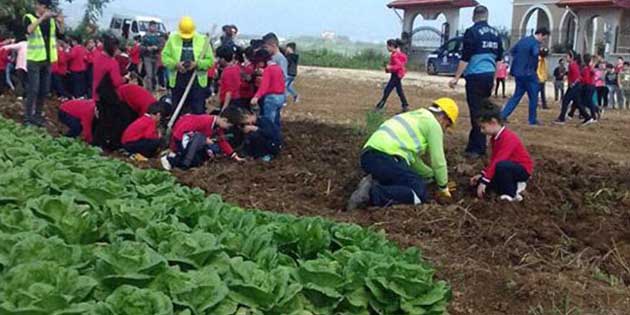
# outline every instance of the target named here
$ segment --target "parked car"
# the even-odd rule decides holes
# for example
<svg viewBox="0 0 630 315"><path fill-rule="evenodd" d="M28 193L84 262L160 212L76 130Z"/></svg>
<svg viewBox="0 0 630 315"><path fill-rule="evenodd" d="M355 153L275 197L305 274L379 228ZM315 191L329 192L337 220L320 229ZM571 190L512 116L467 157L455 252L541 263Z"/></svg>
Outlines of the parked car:
<svg viewBox="0 0 630 315"><path fill-rule="evenodd" d="M435 51L427 56L426 63L425 62L427 73L431 75L445 74L452 75L456 72L460 60L462 56L463 48L463 36L452 38ZM504 50L507 51L510 46L509 38L502 36Z"/></svg>
<svg viewBox="0 0 630 315"><path fill-rule="evenodd" d="M140 36L144 36L148 30L150 21L153 21L157 23L159 33L166 33L166 28L161 19L155 17L133 16L113 15L110 25L110 31L117 36L127 39L132 38L138 35Z"/></svg>

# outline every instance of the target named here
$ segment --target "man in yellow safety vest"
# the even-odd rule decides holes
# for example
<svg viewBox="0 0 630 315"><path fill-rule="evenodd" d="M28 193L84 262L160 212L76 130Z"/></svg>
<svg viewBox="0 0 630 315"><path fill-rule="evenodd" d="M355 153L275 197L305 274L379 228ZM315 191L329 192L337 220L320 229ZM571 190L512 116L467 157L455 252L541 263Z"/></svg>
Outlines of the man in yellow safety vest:
<svg viewBox="0 0 630 315"><path fill-rule="evenodd" d="M25 125L30 125L43 126L45 123L42 113L45 100L50 90L51 70L51 64L57 62L57 56L56 37L61 36L64 30L64 20L62 14L51 10L51 0L38 0L35 6L35 14L26 14L24 17L24 24L27 41L27 72L28 84L24 106Z"/></svg>
<svg viewBox="0 0 630 315"><path fill-rule="evenodd" d="M169 86L172 90L172 98L173 104L178 104L183 96L189 81L196 71L197 75L184 104L184 112L196 114L204 114L206 111L205 105L206 97L206 93L205 89L208 83L207 71L214 63L213 51L209 47L209 40L203 35L196 32L196 27L194 21L189 17L184 17L180 20L179 27L179 31L171 34L162 52L162 61L164 65L169 71Z"/></svg>
<svg viewBox="0 0 630 315"><path fill-rule="evenodd" d="M442 98L433 102L430 107L398 115L384 122L380 127L369 139L361 156L361 166L368 175L362 180L357 189L352 195L347 206L348 211L368 206L383 207L399 204L420 204L428 201L426 183L435 181L440 188L439 193L442 198L451 198L448 186L447 164L444 151L443 140L444 131L454 125L459 115L459 110L455 101L449 98ZM429 154L430 166L426 165L422 158L425 153Z"/></svg>

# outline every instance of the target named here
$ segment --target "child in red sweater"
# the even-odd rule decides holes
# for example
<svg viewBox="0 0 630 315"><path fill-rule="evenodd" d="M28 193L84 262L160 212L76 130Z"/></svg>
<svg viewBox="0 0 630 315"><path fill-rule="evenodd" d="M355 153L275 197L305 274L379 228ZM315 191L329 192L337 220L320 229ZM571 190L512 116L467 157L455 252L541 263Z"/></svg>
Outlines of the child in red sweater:
<svg viewBox="0 0 630 315"><path fill-rule="evenodd" d="M162 103L156 102L150 106L146 112L126 129L122 137L122 147L131 155L134 160L142 161L156 156L161 143L161 134L159 130L159 125L165 114L165 108Z"/></svg>
<svg viewBox="0 0 630 315"><path fill-rule="evenodd" d="M225 131L233 126L223 117L204 114L200 115L188 114L181 117L174 126L172 135L170 141L170 148L173 153L166 156L162 157L161 162L164 169L171 170L174 166L185 170L202 165L206 161L215 155L215 151L211 146L216 143L222 152L227 156L237 161L243 161L232 148L224 135Z"/></svg>
<svg viewBox="0 0 630 315"><path fill-rule="evenodd" d="M281 67L271 60L271 55L266 49L260 49L255 54L255 61L259 66L264 68L261 83L255 95L251 100L250 104L255 106L259 104L259 99L265 98L261 108L261 116L266 118L273 122L280 130L281 126L281 110L286 102L286 96L285 92L286 86L283 71Z"/></svg>
<svg viewBox="0 0 630 315"><path fill-rule="evenodd" d="M395 89L401 101L402 111L404 112L408 111L409 105L402 86L402 80L406 74L406 66L408 59L407 55L401 51L400 47L402 43L400 40L394 39L387 40L387 49L391 54L389 63L386 67L386 72L391 74L390 79L384 91L382 98L376 106L376 110L380 111L384 109L388 98L393 90Z"/></svg>
<svg viewBox="0 0 630 315"><path fill-rule="evenodd" d="M74 138L81 136L84 141L88 143L92 143L92 126L95 115L96 105L93 100L70 100L61 104L58 114L59 121L68 127L69 131L64 136Z"/></svg>
<svg viewBox="0 0 630 315"><path fill-rule="evenodd" d="M241 70L235 58L235 52L231 47L223 46L217 50L217 55L219 64L223 69L219 82L219 98L221 106L221 111L224 111L229 105L234 104L232 105L240 104Z"/></svg>
<svg viewBox="0 0 630 315"><path fill-rule="evenodd" d="M596 101L596 91L597 93L595 78L595 57L587 54L584 57L584 66L582 70L581 76L581 80L583 87L582 99L586 105L585 107L590 109L590 113L592 118L596 121L599 119L599 112Z"/></svg>
<svg viewBox="0 0 630 315"><path fill-rule="evenodd" d="M72 93L75 98L84 98L87 94L87 88L86 80L88 64L87 63L88 50L83 46L81 40L77 35L72 38L72 46L68 58L68 64L72 87Z"/></svg>
<svg viewBox="0 0 630 315"><path fill-rule="evenodd" d="M52 74L51 79L51 85L52 89L57 95L62 102L72 98L70 94L66 89L66 85L68 70L68 61L69 53L67 49L66 44L62 41L57 41L57 50L58 58L57 62L52 64L51 71Z"/></svg>
<svg viewBox="0 0 630 315"><path fill-rule="evenodd" d="M488 100L484 100L481 105L480 121L481 131L491 138L492 154L490 160L490 164L484 169L480 175L475 176L470 179L470 184L477 187L477 197L482 198L485 196L487 188L494 190L499 194L501 200L511 202L519 202L523 200L522 194L526 188L526 183L533 172L533 162L527 150L517 135L512 131L505 127L501 118L501 109Z"/></svg>

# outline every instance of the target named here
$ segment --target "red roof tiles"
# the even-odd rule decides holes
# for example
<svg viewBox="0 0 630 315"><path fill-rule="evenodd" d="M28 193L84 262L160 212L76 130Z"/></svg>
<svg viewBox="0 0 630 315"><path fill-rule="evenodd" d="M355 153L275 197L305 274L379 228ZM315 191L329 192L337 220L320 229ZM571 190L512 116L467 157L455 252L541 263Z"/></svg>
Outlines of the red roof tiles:
<svg viewBox="0 0 630 315"><path fill-rule="evenodd" d="M557 5L562 7L566 6L573 7L613 7L630 8L630 0L562 0L557 3Z"/></svg>
<svg viewBox="0 0 630 315"><path fill-rule="evenodd" d="M403 9L417 7L441 7L439 8L448 7L455 7L460 8L477 6L479 3L475 0L396 0L388 4L389 8Z"/></svg>

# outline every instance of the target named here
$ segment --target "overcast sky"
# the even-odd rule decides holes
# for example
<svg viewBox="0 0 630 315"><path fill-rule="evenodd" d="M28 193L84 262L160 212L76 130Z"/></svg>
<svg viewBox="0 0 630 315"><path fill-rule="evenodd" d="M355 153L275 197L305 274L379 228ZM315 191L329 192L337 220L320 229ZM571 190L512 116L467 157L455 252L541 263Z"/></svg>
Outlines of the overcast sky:
<svg viewBox="0 0 630 315"><path fill-rule="evenodd" d="M145 15L161 17L170 31L175 27L179 18L184 15L190 15L196 20L199 29L208 31L214 23L220 26L224 24L237 24L241 33L256 35L272 31L276 32L283 37L302 35L318 35L325 31L332 31L340 35L346 35L355 40L368 41L381 41L387 38L399 36L401 29L400 20L394 12L385 5L390 1L372 0L226 0L221 1L195 0L113 0L106 10L100 22L101 26L107 26L113 14ZM510 24L512 13L512 0L477 0L482 4L489 6L491 14L490 20L493 25L506 26ZM71 4L64 4L63 8L68 18L69 25L80 19L86 0L76 0ZM466 27L470 24L472 9L465 9L462 13L460 29Z"/></svg>

